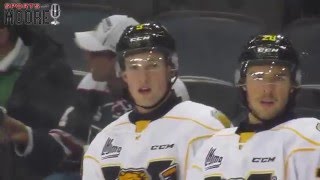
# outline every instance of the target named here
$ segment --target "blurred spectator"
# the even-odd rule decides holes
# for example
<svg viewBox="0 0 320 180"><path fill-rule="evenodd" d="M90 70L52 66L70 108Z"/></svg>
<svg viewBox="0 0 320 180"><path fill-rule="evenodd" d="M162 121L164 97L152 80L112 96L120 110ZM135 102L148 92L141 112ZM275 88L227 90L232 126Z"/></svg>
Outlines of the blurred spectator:
<svg viewBox="0 0 320 180"><path fill-rule="evenodd" d="M51 39L43 32L41 30L31 26L27 27L20 26L18 27L11 27L7 28L12 35L17 38L17 43L22 43L26 45L30 53L25 62L22 58L12 62L12 67L17 67L20 69L19 76L16 80L10 97L6 105L9 115L24 122L25 124L34 128L51 128L56 127L58 121L66 107L71 103L75 87L74 87L72 70L64 60L63 57L63 50L61 46Z"/></svg>
<svg viewBox="0 0 320 180"><path fill-rule="evenodd" d="M115 52L115 47L124 29L128 26L138 24L137 21L124 15L114 15L104 19L103 18L94 31L78 32L75 33L75 42L83 51L88 63L90 71L81 81L78 86L77 97L74 105L67 110L61 119L59 124L61 128L65 128L74 135L85 141L87 140L88 128L92 123L102 121L104 127L115 119L114 115L116 114L114 106L118 101L123 101L124 84L119 76L120 70L119 70ZM119 113L121 114L131 109L131 105L126 102L127 109Z"/></svg>
<svg viewBox="0 0 320 180"><path fill-rule="evenodd" d="M10 30L6 27L2 27L0 30L0 82L1 80L0 87L0 105L3 106L7 104L8 99L11 94L13 87L15 83L18 78L21 71L21 68L27 60L30 51L28 47L24 45L21 39L17 37L14 33L10 33Z"/></svg>
<svg viewBox="0 0 320 180"><path fill-rule="evenodd" d="M19 120L32 128L39 128L52 129L58 125L58 121L66 107L71 104L75 88L73 81L73 76L71 68L64 61L64 56L62 47L53 40L37 27L31 26L3 26L3 21L0 30L0 93L0 104L6 107L9 115L14 118ZM18 170L9 164L13 164L10 158L3 162L1 157L1 164L5 164L6 168L0 170L8 174L4 179L10 179L8 173L18 175L20 171L14 173L13 169ZM19 170L29 167L23 165L23 160L19 159L15 163ZM1 149L6 149L6 152L10 152L10 143L0 148ZM12 157L1 150L0 155L8 158ZM21 179L21 177L16 177L12 179ZM23 176L23 180L28 178Z"/></svg>

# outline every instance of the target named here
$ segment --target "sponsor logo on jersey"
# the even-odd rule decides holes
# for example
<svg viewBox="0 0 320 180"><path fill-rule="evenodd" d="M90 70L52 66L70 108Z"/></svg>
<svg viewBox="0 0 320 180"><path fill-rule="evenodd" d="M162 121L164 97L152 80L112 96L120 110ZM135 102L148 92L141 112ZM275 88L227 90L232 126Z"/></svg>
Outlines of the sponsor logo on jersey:
<svg viewBox="0 0 320 180"><path fill-rule="evenodd" d="M255 163L263 163L274 162L276 158L277 157L253 157L252 162Z"/></svg>
<svg viewBox="0 0 320 180"><path fill-rule="evenodd" d="M114 139L108 138L105 145L104 146L101 154L102 158L102 159L113 158L117 157L119 156L122 149L122 147L117 146L113 145L113 143Z"/></svg>
<svg viewBox="0 0 320 180"><path fill-rule="evenodd" d="M166 144L162 145L155 145L151 146L151 148L149 149L154 150L161 150L170 149L174 147L174 144Z"/></svg>
<svg viewBox="0 0 320 180"><path fill-rule="evenodd" d="M217 168L221 165L223 158L224 157L215 155L216 148L214 148L212 147L206 157L205 162L205 170L214 169L212 168Z"/></svg>

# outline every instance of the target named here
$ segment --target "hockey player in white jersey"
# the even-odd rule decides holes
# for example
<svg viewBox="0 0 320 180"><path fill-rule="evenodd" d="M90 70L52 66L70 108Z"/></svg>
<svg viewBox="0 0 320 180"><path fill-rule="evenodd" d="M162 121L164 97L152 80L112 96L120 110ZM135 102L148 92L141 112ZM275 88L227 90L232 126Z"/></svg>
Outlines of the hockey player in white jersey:
<svg viewBox="0 0 320 180"><path fill-rule="evenodd" d="M224 129L214 135L203 144L192 161L187 178L189 180L197 180L201 179L210 180L225 180L233 179L256 180L312 180L320 178L320 154L319 150L320 142L320 120L313 118L296 118L293 112L295 94L300 83L299 63L298 56L296 52L287 38L281 35L259 35L250 41L243 52L240 57L240 68L237 74L238 77L236 81L241 91L244 103L248 110L248 120L240 123L239 127Z"/></svg>
<svg viewBox="0 0 320 180"><path fill-rule="evenodd" d="M211 135L224 127L223 123L217 119L216 115L218 111L214 108L189 101L182 102L171 89L172 85L177 77L178 66L174 40L163 26L157 23L148 23L135 26L128 27L122 35L116 48L118 53L120 66L123 72L123 78L128 86L128 95L135 107L133 111L125 114L108 126L98 134L91 144L84 157L83 166L83 180L97 180L101 179L110 180L126 180L169 179L174 180L181 179L185 179L187 167L189 164L189 158L193 156L202 139L210 137Z"/></svg>

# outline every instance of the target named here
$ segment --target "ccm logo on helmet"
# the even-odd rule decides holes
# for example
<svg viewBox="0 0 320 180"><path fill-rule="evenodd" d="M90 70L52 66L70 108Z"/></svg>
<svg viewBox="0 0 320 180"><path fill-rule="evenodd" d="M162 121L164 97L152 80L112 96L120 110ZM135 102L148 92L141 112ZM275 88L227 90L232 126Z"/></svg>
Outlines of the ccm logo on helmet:
<svg viewBox="0 0 320 180"><path fill-rule="evenodd" d="M167 144L163 145L157 145L151 146L151 150L162 150L172 148L174 147L174 144Z"/></svg>
<svg viewBox="0 0 320 180"><path fill-rule="evenodd" d="M150 38L150 36L144 36L140 37L130 38L130 42L132 42L144 40L149 40Z"/></svg>
<svg viewBox="0 0 320 180"><path fill-rule="evenodd" d="M280 51L279 50L279 49L272 48L258 47L257 51L260 53L276 52Z"/></svg>

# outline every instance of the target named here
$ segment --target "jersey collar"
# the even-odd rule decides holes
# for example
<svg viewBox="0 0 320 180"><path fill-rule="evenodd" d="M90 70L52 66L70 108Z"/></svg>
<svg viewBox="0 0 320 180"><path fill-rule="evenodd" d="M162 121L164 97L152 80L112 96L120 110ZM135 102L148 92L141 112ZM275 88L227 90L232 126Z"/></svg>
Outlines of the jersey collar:
<svg viewBox="0 0 320 180"><path fill-rule="evenodd" d="M129 119L131 123L136 124L134 123L140 120L148 120L152 121L160 118L166 114L168 112L175 106L181 102L182 102L181 98L178 98L174 92L171 92L169 98L162 104L159 107L152 111L148 113L144 114L139 113L136 109L129 113Z"/></svg>

